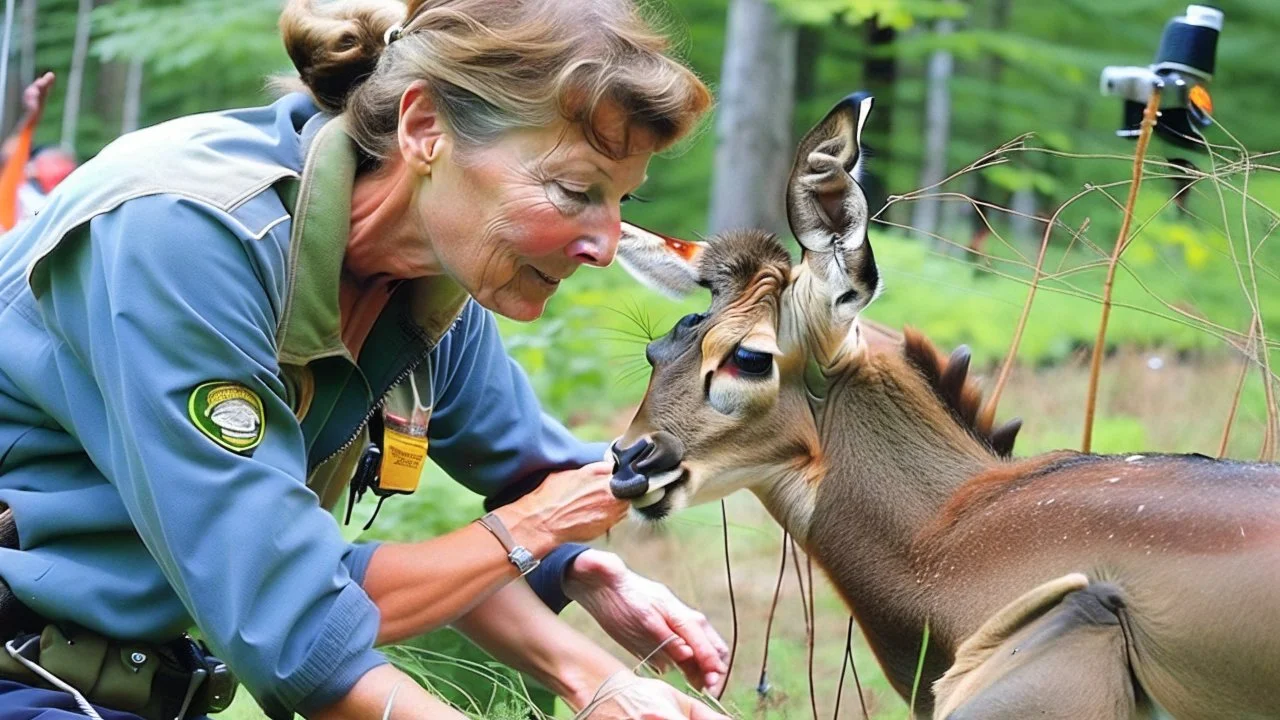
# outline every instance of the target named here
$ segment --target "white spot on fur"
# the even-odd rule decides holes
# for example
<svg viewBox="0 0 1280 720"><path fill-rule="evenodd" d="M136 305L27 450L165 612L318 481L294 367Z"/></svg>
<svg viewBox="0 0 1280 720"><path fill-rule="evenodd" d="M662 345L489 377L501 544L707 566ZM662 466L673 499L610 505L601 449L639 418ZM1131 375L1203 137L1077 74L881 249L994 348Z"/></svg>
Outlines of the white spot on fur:
<svg viewBox="0 0 1280 720"><path fill-rule="evenodd" d="M1139 461L1145 458L1143 455L1133 455L1126 458L1126 462L1130 462L1130 463Z"/></svg>

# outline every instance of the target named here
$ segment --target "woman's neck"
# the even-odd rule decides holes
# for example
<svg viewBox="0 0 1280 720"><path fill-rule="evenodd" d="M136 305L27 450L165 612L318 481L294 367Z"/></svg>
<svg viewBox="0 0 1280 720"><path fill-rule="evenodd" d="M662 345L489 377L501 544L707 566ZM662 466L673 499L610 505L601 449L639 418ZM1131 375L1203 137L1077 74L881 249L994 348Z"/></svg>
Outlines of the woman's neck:
<svg viewBox="0 0 1280 720"><path fill-rule="evenodd" d="M416 212L417 176L406 171L403 161L397 159L370 172L358 175L354 184L351 201L350 228L339 288L339 307L342 340L353 356L357 357L375 321L387 304L394 286L398 281L440 274L429 239Z"/></svg>
<svg viewBox="0 0 1280 720"><path fill-rule="evenodd" d="M344 268L340 280L339 293L340 327L343 342L353 357L358 358L362 347L377 318L385 308L394 285L390 282L362 283Z"/></svg>
<svg viewBox="0 0 1280 720"><path fill-rule="evenodd" d="M358 175L354 184L351 202L350 230L343 267L361 284L388 284L393 281L442 274L419 208L421 177L406 170L403 160L395 159L370 172Z"/></svg>

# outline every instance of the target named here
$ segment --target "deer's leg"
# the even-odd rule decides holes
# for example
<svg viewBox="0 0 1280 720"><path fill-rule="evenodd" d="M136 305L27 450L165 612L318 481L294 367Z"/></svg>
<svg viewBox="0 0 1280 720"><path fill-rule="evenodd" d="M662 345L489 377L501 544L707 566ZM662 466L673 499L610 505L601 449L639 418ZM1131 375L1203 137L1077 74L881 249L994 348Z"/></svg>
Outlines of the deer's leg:
<svg viewBox="0 0 1280 720"><path fill-rule="evenodd" d="M1125 638L1121 623L1122 601L1112 586L1095 584L1061 595L1057 602L1033 608L1017 623L1005 617L994 624L1003 631L1003 637L989 635L976 646L970 642L961 647L955 666L936 684L935 720L1011 720L1025 718L1089 720L1125 720L1148 717L1147 709L1139 706L1130 670Z"/></svg>

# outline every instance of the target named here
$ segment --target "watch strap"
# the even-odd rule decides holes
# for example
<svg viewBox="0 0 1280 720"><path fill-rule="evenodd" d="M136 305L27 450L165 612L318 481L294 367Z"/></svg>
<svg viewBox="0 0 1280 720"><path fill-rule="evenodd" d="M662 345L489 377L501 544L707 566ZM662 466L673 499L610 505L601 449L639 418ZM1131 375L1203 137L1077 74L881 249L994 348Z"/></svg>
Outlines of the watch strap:
<svg viewBox="0 0 1280 720"><path fill-rule="evenodd" d="M518 569L523 576L536 568L540 561L527 549L517 544L500 518L491 511L478 520L479 524L493 534L507 552L507 557Z"/></svg>

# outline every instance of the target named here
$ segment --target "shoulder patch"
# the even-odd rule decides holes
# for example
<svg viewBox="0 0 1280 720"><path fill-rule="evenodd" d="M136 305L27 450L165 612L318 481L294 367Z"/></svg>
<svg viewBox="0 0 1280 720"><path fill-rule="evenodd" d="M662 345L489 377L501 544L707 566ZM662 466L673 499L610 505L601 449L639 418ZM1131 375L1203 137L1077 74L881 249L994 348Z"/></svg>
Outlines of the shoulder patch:
<svg viewBox="0 0 1280 720"><path fill-rule="evenodd" d="M192 391L188 404L189 417L200 431L220 446L241 454L248 454L262 442L265 429L263 404L257 394L242 384L228 381L215 381L201 384Z"/></svg>

